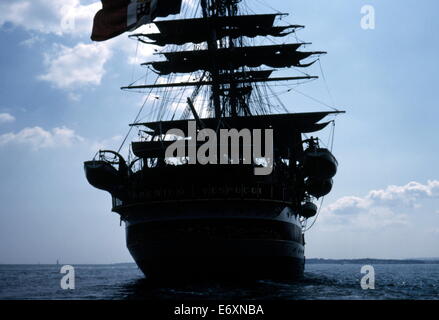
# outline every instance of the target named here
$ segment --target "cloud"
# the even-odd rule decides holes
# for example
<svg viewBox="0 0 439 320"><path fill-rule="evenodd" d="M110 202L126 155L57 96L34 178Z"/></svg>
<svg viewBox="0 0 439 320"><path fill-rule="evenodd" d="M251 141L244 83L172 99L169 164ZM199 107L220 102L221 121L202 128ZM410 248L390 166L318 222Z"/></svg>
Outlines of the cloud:
<svg viewBox="0 0 439 320"><path fill-rule="evenodd" d="M63 89L71 89L81 87L85 85L99 85L105 72L104 65L110 58L112 54L108 46L101 44L88 44L80 43L72 48L57 44L54 45L54 52L51 54L46 54L45 62L48 67L48 71L44 74L39 76L39 79L50 82L54 86Z"/></svg>
<svg viewBox="0 0 439 320"><path fill-rule="evenodd" d="M88 43L92 27L94 15L102 6L101 1L60 0L3 0L0 4L0 27L8 22L14 27L22 28L30 32L30 37L26 40L22 41L21 44L28 47L33 47L43 42L48 43L47 34L62 36L44 56L47 70L37 78L48 82L56 88L70 91L88 86L99 86L105 74L105 66L116 50L125 55L128 64L138 64L145 61L150 60L157 47L139 43L136 51L136 41L128 39L126 35L115 38L111 40L99 43ZM75 45L61 45L61 39L65 39L65 35L76 37L81 41ZM154 31L154 25L143 25L135 32L150 32ZM185 0L185 5L192 7L195 2L191 0ZM73 101L77 101L80 95L76 94L68 97Z"/></svg>
<svg viewBox="0 0 439 320"><path fill-rule="evenodd" d="M0 27L6 23L9 23L16 27L20 27L26 30L36 32L43 34L54 34L60 36L68 35L79 36L89 36L91 33L94 16L102 7L101 1L97 0L94 1L74 0L3 0L0 3ZM183 5L192 9L196 6L198 0L183 0ZM135 32L144 32L146 25ZM150 32L154 30L153 26L149 25ZM85 2L90 2L87 4L82 4Z"/></svg>
<svg viewBox="0 0 439 320"><path fill-rule="evenodd" d="M45 41L44 40L43 38L37 35L32 35L31 37L21 42L20 41L20 45L27 46L25 47L31 48L35 46L36 44L40 44Z"/></svg>
<svg viewBox="0 0 439 320"><path fill-rule="evenodd" d="M77 93L71 92L68 95L69 100L70 100L74 102L79 102L81 99L81 95Z"/></svg>
<svg viewBox="0 0 439 320"><path fill-rule="evenodd" d="M153 45L149 45L141 43L140 42L134 56L132 49L136 48L133 45L124 47L126 52L128 56L128 63L131 64L137 65L151 59L156 51L157 51L159 47Z"/></svg>
<svg viewBox="0 0 439 320"><path fill-rule="evenodd" d="M397 186L393 185L389 186L385 189L371 191L364 197L360 197L350 196L341 198L324 209L334 214L355 214L374 207L409 208L414 208L419 206L419 201L423 199L434 198L439 198L439 181L434 180L432 181L428 181L425 185L418 182L411 182L403 186Z"/></svg>
<svg viewBox="0 0 439 320"><path fill-rule="evenodd" d="M36 31L44 34L69 35L89 35L91 31L94 16L102 7L101 1L61 0L2 0L0 4L0 27L6 23L10 23L17 27L21 27L29 31ZM183 0L184 5L192 9L197 5L197 0ZM88 4L81 4L84 2L93 2Z"/></svg>
<svg viewBox="0 0 439 320"><path fill-rule="evenodd" d="M151 58L157 48L153 46L140 44L136 51L136 42L127 38L127 36L121 36L108 41L97 43L88 43L92 28L94 15L102 6L101 1L91 1L87 4L82 4L86 1L74 0L2 0L0 4L0 27L6 23L10 23L15 27L20 27L30 32L30 37L20 43L25 46L32 47L47 40L43 35L54 34L60 36L71 36L76 37L82 41L73 46L66 46L58 43L54 44L50 52L45 54L45 64L48 70L37 78L50 82L56 88L67 90L77 89L86 85L99 85L105 73L104 65L110 60L114 51L119 51L126 55L128 64L138 64ZM142 32L154 30L153 25L144 25L135 32ZM72 101L78 100L76 95Z"/></svg>
<svg viewBox="0 0 439 320"><path fill-rule="evenodd" d="M90 33L94 14L101 8L101 2L99 1L86 5L82 5L80 0L3 0L0 4L0 26L6 23L10 23L17 27L21 27L29 31L36 31L45 34L50 34L63 35L67 34L74 35L82 35Z"/></svg>
<svg viewBox="0 0 439 320"><path fill-rule="evenodd" d="M439 181L433 180L424 184L417 182L411 182L402 186L391 185L384 189L372 190L365 197L349 196L343 197L322 209L321 219L324 226L368 229L373 229L395 225L404 225L408 223L409 214L422 206L422 201L428 199L439 199Z"/></svg>
<svg viewBox="0 0 439 320"><path fill-rule="evenodd" d="M428 181L428 183L424 185L420 183L416 182L411 182L404 186L395 186L393 185L388 187L384 190L375 190L370 192L368 196L370 199L376 203L387 205L402 205L417 206L418 200L422 199L433 198L439 198L439 181L433 180L435 181Z"/></svg>
<svg viewBox="0 0 439 320"><path fill-rule="evenodd" d="M117 149L120 145L122 142L124 137L119 135L112 137L108 139L104 139L99 141L90 142L91 148L92 150L97 151L95 150L100 150Z"/></svg>
<svg viewBox="0 0 439 320"><path fill-rule="evenodd" d="M3 0L0 4L0 26L9 23L16 27L23 28L31 33L31 37L20 44L30 47L45 40L44 35L53 34L60 36L68 35L82 38L89 37L92 29L93 17L102 6L100 1L96 1L90 4L83 5L80 0ZM68 47L60 44L54 44L51 53L45 53L45 63L47 67L47 72L38 78L47 81L57 88L66 89L76 88L85 85L99 85L105 72L104 66L111 56L110 44L85 44L81 42L72 47Z"/></svg>
<svg viewBox="0 0 439 320"><path fill-rule="evenodd" d="M3 123L8 123L13 122L15 121L15 117L8 113L0 113L0 124Z"/></svg>
<svg viewBox="0 0 439 320"><path fill-rule="evenodd" d="M125 36L120 36L104 42L84 43L80 42L73 47L57 44L53 45L51 52L45 54L45 64L47 67L47 72L39 77L40 80L45 80L50 82L57 88L70 90L87 85L100 85L102 79L105 74L105 66L114 54L118 52L125 56L128 64L139 64L152 59L156 46L141 44L136 48L137 43L133 40ZM138 66L139 70L144 74L144 70Z"/></svg>
<svg viewBox="0 0 439 320"><path fill-rule="evenodd" d="M123 136L118 135L105 139L92 139L86 138L78 134L73 130L64 126L60 127L56 127L50 130L47 130L38 126L33 127L27 127L16 133L11 132L0 135L0 147L13 146L24 146L29 147L31 151L38 151L43 149L60 148L75 146L75 147L82 146L88 151L96 152L98 150L106 150L110 149L117 150L123 140ZM129 146L127 143L123 150L128 151Z"/></svg>
<svg viewBox="0 0 439 320"><path fill-rule="evenodd" d="M23 129L17 133L12 132L0 135L0 146L11 145L29 145L33 150L37 150L46 148L63 147L70 146L76 143L85 141L82 137L76 134L75 131L66 127L57 127L49 131L37 126L38 127L29 127Z"/></svg>

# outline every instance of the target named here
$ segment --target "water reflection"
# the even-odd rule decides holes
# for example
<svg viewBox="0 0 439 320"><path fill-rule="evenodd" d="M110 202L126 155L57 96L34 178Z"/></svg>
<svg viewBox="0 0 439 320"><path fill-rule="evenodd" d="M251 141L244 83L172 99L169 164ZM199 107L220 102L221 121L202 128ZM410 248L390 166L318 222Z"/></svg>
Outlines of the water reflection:
<svg viewBox="0 0 439 320"><path fill-rule="evenodd" d="M235 300L273 300L286 299L290 300L305 299L309 298L310 291L318 290L318 286L331 284L331 280L324 277L317 277L310 275L306 275L303 279L293 282L251 281L230 282L224 281L208 281L186 284L153 283L145 279L138 279L122 286L118 294L118 298L122 297L129 300L140 300L144 299L151 300Z"/></svg>

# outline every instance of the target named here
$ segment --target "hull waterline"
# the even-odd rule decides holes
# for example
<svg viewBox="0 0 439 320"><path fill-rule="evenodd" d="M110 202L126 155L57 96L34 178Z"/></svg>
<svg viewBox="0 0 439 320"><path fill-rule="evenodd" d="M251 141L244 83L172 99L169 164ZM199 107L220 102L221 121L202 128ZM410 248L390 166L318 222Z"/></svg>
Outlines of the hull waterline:
<svg viewBox="0 0 439 320"><path fill-rule="evenodd" d="M300 278L304 270L304 244L302 231L298 219L289 208L267 207L246 204L229 207L217 204L214 208L207 209L213 204L191 204L172 210L173 206L151 208L147 209L142 206L130 209L131 214L126 221L126 232L127 246L134 259L147 278L160 281L173 280L189 281L196 279L259 279L290 280Z"/></svg>

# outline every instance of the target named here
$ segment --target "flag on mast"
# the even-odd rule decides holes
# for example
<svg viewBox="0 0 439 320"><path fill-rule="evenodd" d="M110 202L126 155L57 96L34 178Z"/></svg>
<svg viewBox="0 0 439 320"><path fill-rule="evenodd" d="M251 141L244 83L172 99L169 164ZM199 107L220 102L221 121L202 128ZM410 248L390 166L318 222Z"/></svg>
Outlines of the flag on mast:
<svg viewBox="0 0 439 320"><path fill-rule="evenodd" d="M144 24L151 23L156 17L165 17L172 14L176 14L180 13L181 9L182 0L101 0L102 4L102 9L98 11L94 18L93 28L91 38L94 41L104 41L117 36L127 31L131 31L136 29Z"/></svg>

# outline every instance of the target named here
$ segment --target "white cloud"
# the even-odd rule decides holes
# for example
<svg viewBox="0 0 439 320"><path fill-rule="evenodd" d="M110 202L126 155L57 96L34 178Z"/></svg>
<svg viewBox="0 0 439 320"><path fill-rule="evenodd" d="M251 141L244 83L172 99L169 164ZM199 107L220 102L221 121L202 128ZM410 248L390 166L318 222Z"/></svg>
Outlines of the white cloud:
<svg viewBox="0 0 439 320"><path fill-rule="evenodd" d="M77 37L82 41L73 46L67 46L55 43L51 51L45 54L45 63L48 69L44 74L40 75L39 79L47 81L57 88L67 90L77 89L87 85L96 86L100 84L105 72L105 65L116 50L125 54L128 64L137 64L150 60L157 47L150 45L139 44L136 57L136 42L129 39L126 35L117 37L108 41L97 43L87 43L91 33L94 15L102 6L101 1L67 0L3 0L0 4L0 26L9 23L16 27L20 27L30 32L30 38L20 44L31 47L47 40L43 35L52 34L63 36L69 35ZM154 32L154 25L144 25L135 32ZM185 5L193 6L193 0L185 0ZM78 101L78 94L69 97L72 101Z"/></svg>
<svg viewBox="0 0 439 320"><path fill-rule="evenodd" d="M58 88L71 90L86 85L99 85L105 73L104 67L112 55L113 51L117 50L126 55L128 64L140 63L150 59L155 51L155 46L139 44L136 57L136 42L130 39L125 35L101 43L87 43L91 33L94 15L102 6L101 1L59 0L3 0L0 4L0 26L8 22L14 26L23 28L31 33L31 37L20 44L31 47L46 40L44 35L51 34L62 36L68 35L77 37L83 41L71 47L59 44L54 44L51 52L45 54L45 60L47 67L47 71L38 78L46 81ZM153 25L144 25L135 32L142 32L154 30ZM78 100L76 95L73 101Z"/></svg>
<svg viewBox="0 0 439 320"><path fill-rule="evenodd" d="M97 1L91 4L83 5L80 0L65 0L61 1L57 0L3 0L0 4L0 26L8 22L14 25L30 31L35 31L46 34L50 34L63 35L67 34L76 35L82 35L90 33L94 15L101 7L101 2Z"/></svg>
<svg viewBox="0 0 439 320"><path fill-rule="evenodd" d="M2 0L0 4L0 26L9 23L17 27L21 27L29 31L35 31L44 34L68 35L81 36L89 36L91 33L94 15L102 8L101 1L82 0ZM145 25L135 31L138 32L155 32L158 30L152 25ZM183 5L192 8L196 5L198 0L183 0Z"/></svg>
<svg viewBox="0 0 439 320"><path fill-rule="evenodd" d="M370 192L368 196L371 200L377 203L385 204L390 205L396 205L400 204L405 205L416 206L419 199L435 198L439 198L439 181L433 180L435 181L428 181L428 183L424 185L420 183L416 182L411 182L404 186L395 186L393 185L388 187L384 190L375 190Z"/></svg>
<svg viewBox="0 0 439 320"><path fill-rule="evenodd" d="M115 150L119 147L123 140L123 136L118 135L112 137L108 139L104 139L99 141L95 141L90 143L91 147L91 149L95 151L98 150L106 150L111 149Z"/></svg>
<svg viewBox="0 0 439 320"><path fill-rule="evenodd" d="M37 31L41 33L48 34L64 35L66 34L82 36L80 35L90 34L92 28L93 18L97 11L102 8L101 1L67 0L2 0L0 4L0 27L7 22L30 31ZM183 0L184 5L192 9L196 6L198 0ZM82 3L89 2L86 4Z"/></svg>
<svg viewBox="0 0 439 320"><path fill-rule="evenodd" d="M46 54L46 63L48 67L48 71L39 77L39 79L47 81L56 87L63 89L70 89L84 86L85 85L99 85L105 72L104 66L112 54L110 49L106 46L102 44L88 44L80 43L72 48L57 44L55 46L55 52L51 54Z"/></svg>
<svg viewBox="0 0 439 320"><path fill-rule="evenodd" d="M39 79L48 81L58 88L67 90L76 89L85 85L100 85L102 79L105 74L105 66L112 57L114 52L118 51L127 57L127 64L139 64L152 58L154 51L154 46L139 44L136 57L136 42L125 36L120 36L104 42L84 43L80 42L73 47L70 47L59 44L54 44L51 52L45 54L45 63L47 67L47 72L39 77Z"/></svg>
<svg viewBox="0 0 439 320"><path fill-rule="evenodd" d="M17 133L12 132L0 135L0 146L11 145L29 145L33 150L37 150L45 148L61 147L70 146L75 143L85 141L82 137L78 135L72 130L66 127L57 127L49 131L37 126L38 127L33 127L25 128Z"/></svg>
<svg viewBox="0 0 439 320"><path fill-rule="evenodd" d="M148 60L152 60L151 59L156 51L157 51L159 47L153 45L149 45L141 43L139 43L139 45L136 50L134 45L132 45L124 46L125 50L128 55L128 62L129 64L133 64L135 65L143 63Z"/></svg>
<svg viewBox="0 0 439 320"><path fill-rule="evenodd" d="M6 23L10 23L14 26L23 28L31 32L31 37L20 44L30 47L44 40L43 34L55 34L61 36L69 35L88 38L92 30L93 18L96 13L102 6L100 1L96 1L90 4L83 4L85 1L75 0L3 0L0 4L0 26ZM54 44L52 52L45 55L45 61L48 68L47 72L38 78L48 81L56 87L64 89L76 88L85 85L99 85L105 72L104 66L111 56L110 43L89 44L79 43L72 47L68 47L58 44Z"/></svg>
<svg viewBox="0 0 439 320"><path fill-rule="evenodd" d="M424 184L417 182L411 182L403 186L399 186L391 185L384 189L370 191L367 195L363 197L349 196L341 198L322 209L321 219L324 226L334 228L348 228L373 229L396 225L404 225L408 223L409 214L414 211L422 205L422 201L428 199L439 199L439 181L433 180Z"/></svg>
<svg viewBox="0 0 439 320"><path fill-rule="evenodd" d="M79 102L81 99L81 95L77 93L71 92L68 94L68 98L72 101L75 102Z"/></svg>
<svg viewBox="0 0 439 320"><path fill-rule="evenodd" d="M42 149L59 148L74 146L81 146L86 148L90 151L95 152L98 150L106 150L110 149L115 150L119 147L123 140L123 136L118 135L110 138L98 140L85 138L78 134L73 130L64 126L60 127L56 127L50 130L47 130L38 126L33 127L27 127L16 133L11 132L0 135L0 147L15 146L24 146L28 147L33 151L38 151ZM122 151L128 152L129 145L127 143Z"/></svg>
<svg viewBox="0 0 439 320"><path fill-rule="evenodd" d="M0 113L0 123L6 123L13 122L15 121L15 117L8 113Z"/></svg>
<svg viewBox="0 0 439 320"><path fill-rule="evenodd" d="M20 45L27 46L25 47L31 48L35 46L36 44L40 44L40 43L44 42L44 39L41 37L37 35L32 35L31 37L21 42L20 41Z"/></svg>

